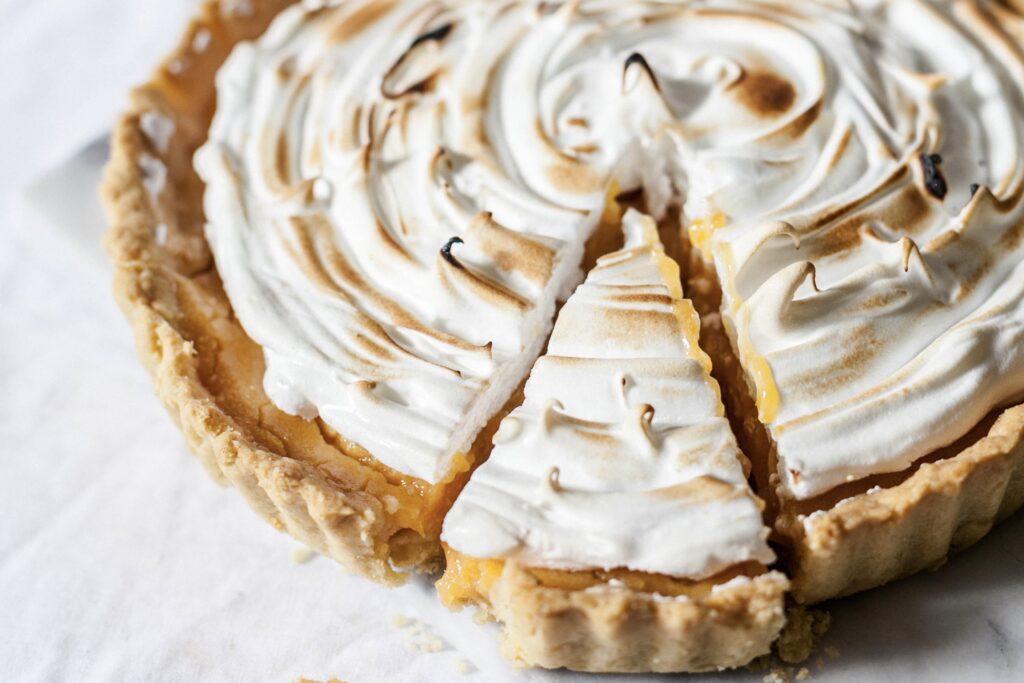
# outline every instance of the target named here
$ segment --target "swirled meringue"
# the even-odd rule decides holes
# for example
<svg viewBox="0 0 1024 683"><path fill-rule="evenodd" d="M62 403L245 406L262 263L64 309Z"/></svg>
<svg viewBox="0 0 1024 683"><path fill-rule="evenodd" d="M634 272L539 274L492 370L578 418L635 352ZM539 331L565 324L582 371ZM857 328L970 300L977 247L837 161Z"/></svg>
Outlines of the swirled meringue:
<svg viewBox="0 0 1024 683"><path fill-rule="evenodd" d="M700 580L744 561L772 562L759 505L749 489L715 381L709 376L710 360L698 346L699 320L690 302L682 299L678 267L664 255L653 219L630 210L624 219L625 249L603 257L563 307L553 331L548 352L536 362L525 390L525 402L502 421L490 459L475 472L445 520L442 539L458 552L481 558L513 558L529 566L575 569L621 567Z"/></svg>
<svg viewBox="0 0 1024 683"><path fill-rule="evenodd" d="M777 448L780 474L790 495L807 499L846 481L898 470L968 432L987 412L1024 394L1024 158L1024 67L1021 18L995 3L978 0L799 1L703 0L688 2L406 2L313 3L285 10L261 40L238 47L218 76L218 111L196 165L207 186L208 236L231 303L246 330L265 350L267 394L283 410L323 419L396 470L437 482L526 372L543 345L555 302L578 284L581 246L597 222L608 186L644 190L652 214L680 202L692 243L717 271L724 292L723 315Z"/></svg>

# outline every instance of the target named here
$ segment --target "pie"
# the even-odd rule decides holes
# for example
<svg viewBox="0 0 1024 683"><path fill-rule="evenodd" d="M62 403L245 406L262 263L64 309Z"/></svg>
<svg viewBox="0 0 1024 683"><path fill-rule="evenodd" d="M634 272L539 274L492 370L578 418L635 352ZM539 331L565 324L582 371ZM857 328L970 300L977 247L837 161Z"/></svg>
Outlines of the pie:
<svg viewBox="0 0 1024 683"><path fill-rule="evenodd" d="M449 604L480 604L505 622L508 653L525 664L599 671L703 670L740 665L766 651L782 625L784 595L806 604L857 591L939 564L1024 504L1024 19L1015 3L974 0L612 2L369 0L216 0L205 3L177 49L139 90L116 128L104 188L116 290L160 396L212 477L237 487L260 515L352 570L386 584L447 566L438 589Z"/></svg>

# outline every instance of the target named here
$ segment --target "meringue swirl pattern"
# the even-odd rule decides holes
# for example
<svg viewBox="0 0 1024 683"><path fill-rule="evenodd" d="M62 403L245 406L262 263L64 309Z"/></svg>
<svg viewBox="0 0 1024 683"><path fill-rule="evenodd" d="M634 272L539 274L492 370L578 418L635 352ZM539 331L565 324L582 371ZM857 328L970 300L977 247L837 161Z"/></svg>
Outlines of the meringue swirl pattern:
<svg viewBox="0 0 1024 683"><path fill-rule="evenodd" d="M444 479L454 459L511 394L543 347L555 306L579 281L582 246L599 220L608 187L643 189L648 211L658 216L679 204L692 245L716 270L723 289L723 316L776 447L787 494L808 499L847 481L901 469L971 430L989 411L1024 394L1024 100L1024 24L1000 4L978 0L613 2L382 1L301 4L283 12L260 41L239 46L218 75L218 112L195 165L207 185L208 238L232 306L249 335L265 349L267 394L282 410L323 420L396 470L433 482Z"/></svg>

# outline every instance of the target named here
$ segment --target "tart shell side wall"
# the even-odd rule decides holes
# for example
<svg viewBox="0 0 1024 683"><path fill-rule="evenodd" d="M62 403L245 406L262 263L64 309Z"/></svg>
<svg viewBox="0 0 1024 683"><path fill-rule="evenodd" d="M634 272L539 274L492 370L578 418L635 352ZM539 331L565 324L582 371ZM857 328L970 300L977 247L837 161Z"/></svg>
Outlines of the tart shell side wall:
<svg viewBox="0 0 1024 683"><path fill-rule="evenodd" d="M775 526L786 537L792 552L793 597L802 603L812 603L865 590L944 563L949 555L973 544L986 535L991 528L1024 505L1024 406L1016 406L1004 412L986 436L954 457L922 465L909 479L894 488L875 490L846 500L829 509L808 516L783 514Z"/></svg>
<svg viewBox="0 0 1024 683"><path fill-rule="evenodd" d="M504 624L503 654L522 665L596 672L700 672L743 666L758 656L768 653L784 622L784 596L789 583L780 572L771 572L745 581L725 583L703 598L674 599L628 589L610 587L591 590L568 590L544 586L524 568L507 561L499 579L492 585L489 596L492 613Z"/></svg>

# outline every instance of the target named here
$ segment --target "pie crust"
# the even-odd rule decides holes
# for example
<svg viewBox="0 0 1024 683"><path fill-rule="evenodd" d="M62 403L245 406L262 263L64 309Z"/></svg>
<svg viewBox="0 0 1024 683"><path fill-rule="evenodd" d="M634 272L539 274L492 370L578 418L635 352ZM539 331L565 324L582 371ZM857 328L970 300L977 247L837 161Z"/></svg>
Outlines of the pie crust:
<svg viewBox="0 0 1024 683"><path fill-rule="evenodd" d="M241 329L221 288L203 233L201 185L192 168L192 154L202 143L215 108L214 75L236 42L260 36L275 15L294 0L205 1L180 43L147 83L133 92L130 107L116 125L102 192L111 226L104 243L115 266L114 292L132 327L139 354L155 380L156 393L180 427L189 446L216 482L234 485L263 518L351 570L385 584L399 584L408 576L401 568L435 569L441 552L435 535L441 521L422 517L424 511L444 511L468 474L469 466L448 483L432 488L388 470L328 428L287 415L272 406L261 391L262 353ZM775 506L775 526L793 582L792 593L799 602L810 603L863 590L943 562L950 553L971 544L1024 504L1024 404L1006 409L980 439L934 462L926 462L895 485L861 492L813 513L791 509L762 484L759 493ZM579 591L546 585L527 570L509 561L489 587L487 598L495 616L505 623L507 654L519 661L535 665L597 671L697 671L737 666L766 651L784 621L779 598L789 583L777 571L722 585L705 595L672 598L614 583ZM165 150L146 135L143 117L155 113L174 123L174 134ZM166 185L151 197L155 161L166 169ZM718 378L730 371L715 354ZM491 430L485 429L477 443L488 443ZM691 282L688 292L699 292L702 284Z"/></svg>
<svg viewBox="0 0 1024 683"><path fill-rule="evenodd" d="M620 584L599 583L585 590L546 585L533 571L514 562L504 562L496 579L488 583L486 599L491 614L504 624L503 651L506 657L522 665L600 672L698 672L743 666L759 655L768 653L784 622L783 597L789 583L780 572L768 572L752 578L745 577L697 591L691 595L665 596Z"/></svg>

